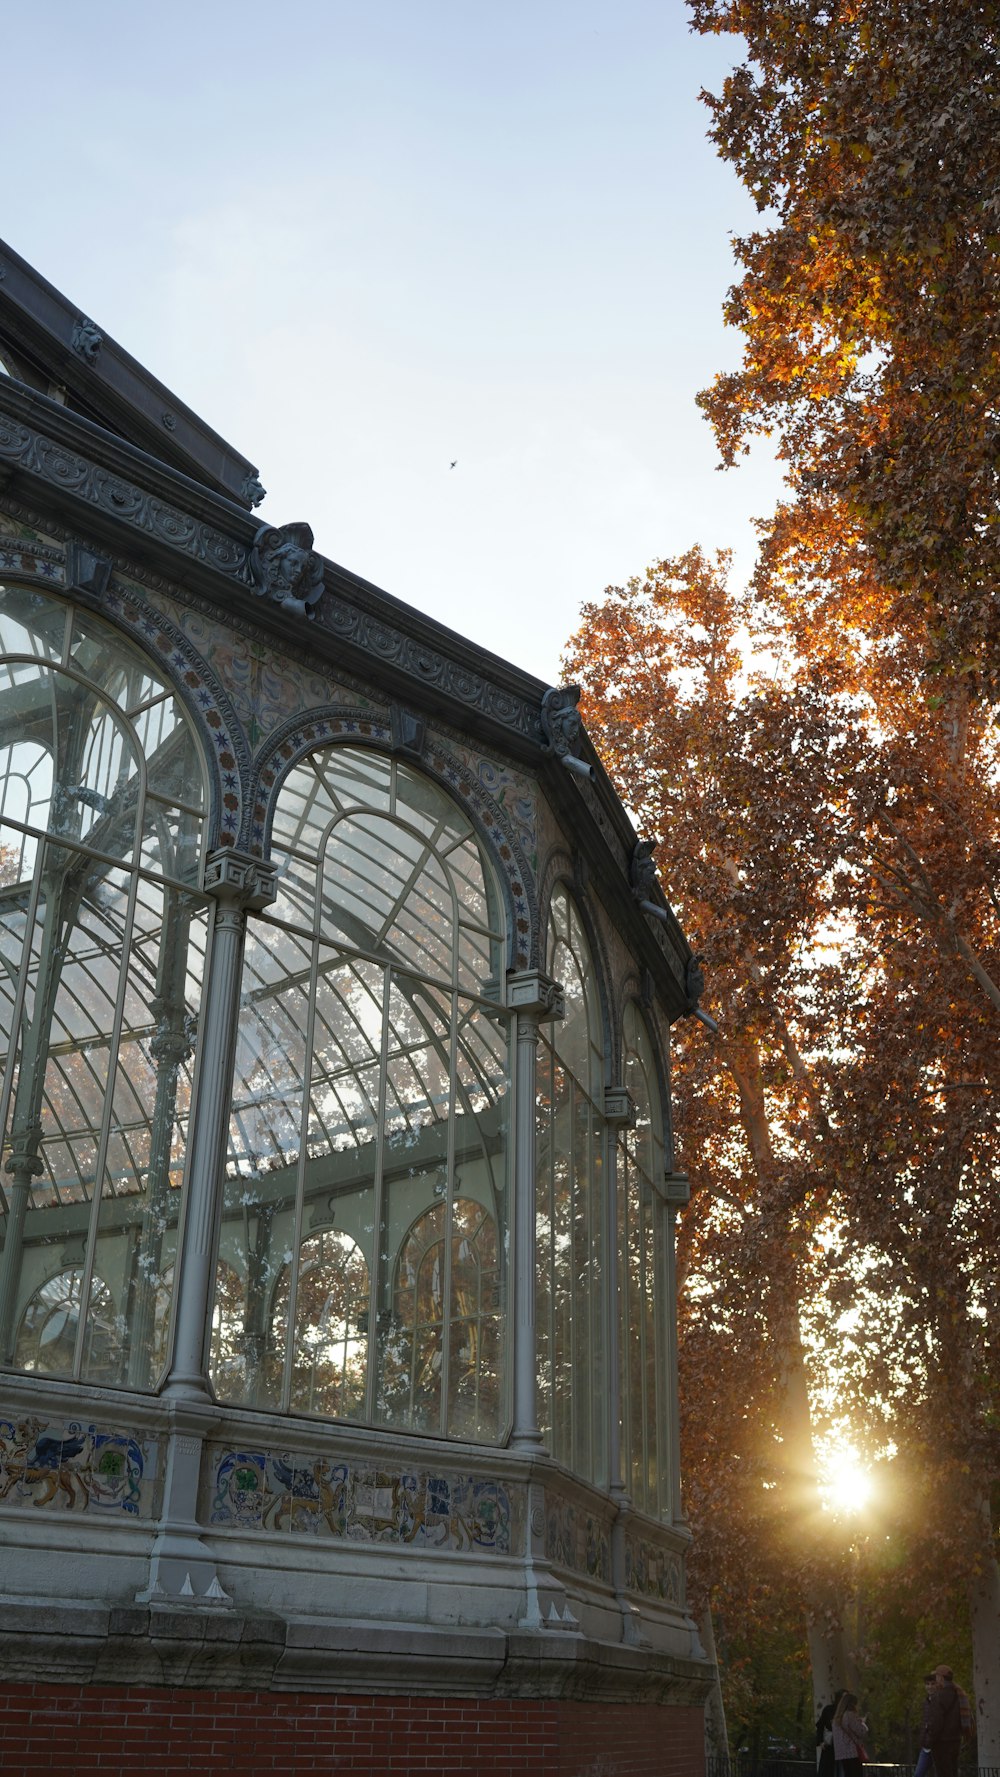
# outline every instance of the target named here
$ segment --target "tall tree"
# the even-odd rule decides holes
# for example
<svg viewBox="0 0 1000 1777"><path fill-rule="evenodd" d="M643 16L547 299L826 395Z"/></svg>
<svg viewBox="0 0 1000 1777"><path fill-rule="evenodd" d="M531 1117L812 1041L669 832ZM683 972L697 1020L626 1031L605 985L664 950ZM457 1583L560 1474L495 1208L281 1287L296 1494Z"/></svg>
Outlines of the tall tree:
<svg viewBox="0 0 1000 1777"><path fill-rule="evenodd" d="M806 1621L817 1707L850 1675L850 1655L840 1617L837 1574L820 1509L812 1408L799 1308L811 1292L814 1239L835 1179L837 1137L829 1121L825 1089L801 1046L798 1002L819 983L812 955L829 912L837 828L820 817L828 793L829 711L820 697L803 703L775 676L746 678L741 640L753 611L727 584L725 558L713 563L694 550L587 608L566 664L582 684L585 718L626 801L661 838L657 855L689 931L699 936L720 1031L710 1050L699 1043L681 1070L683 1157L694 1187L693 1207L681 1234L680 1266L690 1285L684 1308L682 1362L693 1410L687 1432L686 1457L703 1549L717 1554L713 1573L730 1624L751 1620L735 1579L756 1577L758 1598L792 1585ZM728 1473L720 1473L720 1448L730 1450Z"/></svg>
<svg viewBox="0 0 1000 1777"><path fill-rule="evenodd" d="M867 650L840 618L815 624L804 656L802 625L728 592L723 568L693 551L588 608L566 664L583 683L586 720L629 803L661 838L659 857L685 923L704 948L719 1036L689 1049L677 1077L685 1163L697 1188L682 1233L683 1373L688 1395L687 1464L701 1543L717 1574L747 1567L738 1539L755 1549L757 1594L774 1597L779 1570L796 1582L807 1619L817 1701L849 1674L836 1570L820 1532L812 1451L818 1412L876 1446L894 1438L921 1474L920 1494L931 1506L913 1565L930 1594L966 1587L972 1613L984 1747L996 1736L997 1572L989 1480L996 1467L994 1384L1000 1357L991 1253L1000 922L994 881L999 850L996 739L977 706L931 708L919 685L915 647L903 634ZM715 1583L729 1622L740 1621L740 1599ZM842 1337L843 1315L866 1320L867 1334Z"/></svg>
<svg viewBox="0 0 1000 1777"><path fill-rule="evenodd" d="M717 149L736 169L764 218L761 228L735 243L743 275L728 297L727 319L744 334L744 364L702 396L728 464L759 434L772 433L785 463L791 497L771 525L766 571L825 574L830 552L853 563L846 581L868 602L864 627L876 638L888 612L920 634L924 659L994 696L1000 691L1000 553L1000 329L1000 6L991 0L743 0L688 0L695 30L739 35L747 54L709 103Z"/></svg>

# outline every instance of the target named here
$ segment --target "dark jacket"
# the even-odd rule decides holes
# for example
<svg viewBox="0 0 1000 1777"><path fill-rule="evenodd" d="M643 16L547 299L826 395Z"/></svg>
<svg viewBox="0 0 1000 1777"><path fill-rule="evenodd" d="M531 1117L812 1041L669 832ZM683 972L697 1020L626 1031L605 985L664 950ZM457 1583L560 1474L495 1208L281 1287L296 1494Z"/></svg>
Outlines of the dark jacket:
<svg viewBox="0 0 1000 1777"><path fill-rule="evenodd" d="M923 1742L933 1750L936 1746L948 1746L959 1743L961 1739L961 1712L957 1687L950 1681L937 1687L932 1693L927 1706Z"/></svg>

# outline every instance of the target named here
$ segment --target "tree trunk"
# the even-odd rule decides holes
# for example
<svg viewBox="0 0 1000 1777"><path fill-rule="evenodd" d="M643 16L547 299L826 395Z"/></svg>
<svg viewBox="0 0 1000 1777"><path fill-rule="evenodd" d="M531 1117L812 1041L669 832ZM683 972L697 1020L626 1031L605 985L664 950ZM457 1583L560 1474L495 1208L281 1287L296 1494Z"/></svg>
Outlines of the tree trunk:
<svg viewBox="0 0 1000 1777"><path fill-rule="evenodd" d="M980 1507L986 1532L982 1571L969 1581L969 1601L973 1651L973 1686L978 1745L978 1762L980 1767L1000 1767L1000 1569L994 1551L995 1544L989 1502L984 1499Z"/></svg>
<svg viewBox="0 0 1000 1777"><path fill-rule="evenodd" d="M724 1706L711 1611L711 1607L706 1605L699 1624L699 1632L703 1648L714 1667L713 1684L706 1701L705 1718L705 1743L707 1759L722 1759L728 1756L728 1742Z"/></svg>

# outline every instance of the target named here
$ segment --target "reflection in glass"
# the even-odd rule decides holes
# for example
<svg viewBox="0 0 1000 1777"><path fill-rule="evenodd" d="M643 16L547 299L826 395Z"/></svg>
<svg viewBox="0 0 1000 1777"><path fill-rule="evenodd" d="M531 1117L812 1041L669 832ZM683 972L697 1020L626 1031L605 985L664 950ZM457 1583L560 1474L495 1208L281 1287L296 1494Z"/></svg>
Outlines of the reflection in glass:
<svg viewBox="0 0 1000 1777"><path fill-rule="evenodd" d="M636 1506L656 1517L667 1509L667 1335L665 1298L667 1209L661 1190L664 1173L663 1122L653 1048L644 1019L632 1003L627 1008L624 1031L625 1081L636 1109L635 1127L622 1133L619 1145L618 1229L621 1330L620 1343L622 1452L627 1487Z"/></svg>
<svg viewBox="0 0 1000 1777"><path fill-rule="evenodd" d="M500 1438L506 1413L498 1327L478 1302L470 1322L468 1264L477 1264L499 1300L498 1240L506 1221L508 1036L502 1005L503 921L494 878L467 818L448 796L407 764L361 748L329 746L292 768L278 796L271 851L280 868L278 901L251 924L246 947L220 1254L227 1271L215 1307L228 1360L212 1374L223 1399L456 1436ZM430 1213L440 1249L439 1311L416 1324L411 1300L403 1317L400 1255L414 1228ZM470 1234L458 1202L477 1204L480 1221ZM485 1216L493 1230L493 1259L485 1260Z"/></svg>
<svg viewBox="0 0 1000 1777"><path fill-rule="evenodd" d="M198 888L204 793L200 752L182 707L143 654L99 619L47 594L2 587L0 597L0 1115L4 1141L4 1245L0 1265L0 1365L142 1388L153 1387L165 1349L191 1087L191 1065L205 949L206 907Z"/></svg>
<svg viewBox="0 0 1000 1777"><path fill-rule="evenodd" d="M541 1429L553 1456L583 1477L601 1484L607 1477L607 1383L601 1327L606 1305L602 1100L605 1081L600 1007L591 953L577 908L563 886L553 893L550 911L547 971L564 989L566 1016L541 1031L537 1085L538 1118L536 1224L538 1275L539 1402Z"/></svg>

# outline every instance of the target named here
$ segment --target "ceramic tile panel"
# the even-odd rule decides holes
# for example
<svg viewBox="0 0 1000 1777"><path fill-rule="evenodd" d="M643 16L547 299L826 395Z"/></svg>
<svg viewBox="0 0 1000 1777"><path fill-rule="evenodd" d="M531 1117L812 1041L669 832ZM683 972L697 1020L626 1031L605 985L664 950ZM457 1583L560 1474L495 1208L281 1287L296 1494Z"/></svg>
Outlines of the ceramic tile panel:
<svg viewBox="0 0 1000 1777"><path fill-rule="evenodd" d="M0 1507L30 1505L34 1508L149 1519L154 1514L153 1487L156 1469L157 1440L143 1440L124 1429L92 1423L36 1418L0 1418Z"/></svg>
<svg viewBox="0 0 1000 1777"><path fill-rule="evenodd" d="M295 1533L356 1543L508 1554L521 1553L524 1541L524 1504L521 1489L489 1476L376 1467L331 1457L262 1449L242 1449L212 1445L207 1450L206 1518L211 1525L275 1535Z"/></svg>

